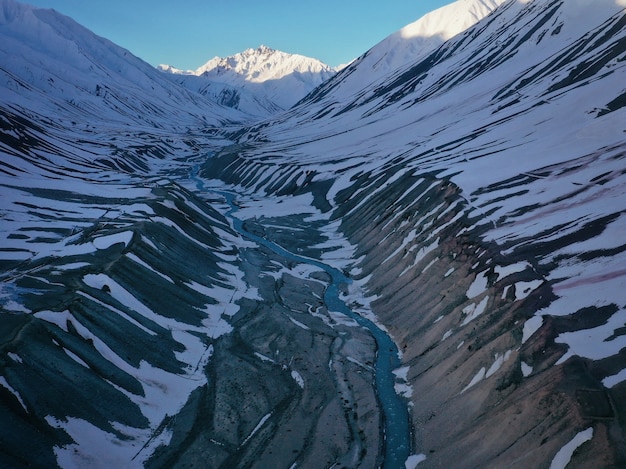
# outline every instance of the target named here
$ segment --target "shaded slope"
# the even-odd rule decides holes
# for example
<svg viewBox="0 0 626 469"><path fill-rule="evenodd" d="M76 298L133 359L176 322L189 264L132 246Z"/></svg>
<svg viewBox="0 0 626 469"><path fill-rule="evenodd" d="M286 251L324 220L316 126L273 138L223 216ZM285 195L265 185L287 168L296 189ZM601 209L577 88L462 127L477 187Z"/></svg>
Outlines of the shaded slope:
<svg viewBox="0 0 626 469"><path fill-rule="evenodd" d="M138 467L202 461L215 467L241 465L318 467L319 462L375 465L381 456L380 416L372 383L374 347L370 336L327 309L320 299L329 282L327 276L267 252L237 235L224 215L227 209L220 195L200 190L190 176L194 162L232 142L219 135L249 117L217 106L167 80L133 56L55 13L33 9L5 0L2 36L14 50L5 49L0 111L0 306L3 326L0 331L0 409L5 423L0 428L0 460L3 467ZM320 235L312 229L309 240L314 244Z"/></svg>
<svg viewBox="0 0 626 469"><path fill-rule="evenodd" d="M217 125L245 119L245 115L217 105L179 86L174 86L157 70L120 47L103 38L97 36L72 20L52 10L37 9L9 0L3 0L0 21L0 34L2 41L0 48L0 75L2 79L2 107L17 107L25 111L53 115L67 128L79 124L84 127L90 120L118 125L145 125L149 127L161 127L165 125L183 132L190 127ZM189 104L181 108L181 103Z"/></svg>

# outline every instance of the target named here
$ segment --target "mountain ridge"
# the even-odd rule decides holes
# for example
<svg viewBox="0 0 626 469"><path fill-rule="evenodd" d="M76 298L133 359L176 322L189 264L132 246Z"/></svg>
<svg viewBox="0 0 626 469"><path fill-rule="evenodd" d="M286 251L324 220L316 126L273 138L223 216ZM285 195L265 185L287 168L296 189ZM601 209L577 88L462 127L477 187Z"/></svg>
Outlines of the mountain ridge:
<svg viewBox="0 0 626 469"><path fill-rule="evenodd" d="M178 101L193 101L188 89L173 85L150 65L109 41L94 34L69 18L53 10L39 9L10 0L4 0L1 28L5 41L0 51L1 63L0 70L5 82L2 97L4 102L35 109L57 100L51 107L56 110L47 112L71 120L73 115L78 114L77 120L89 121L93 111L102 112L101 105L104 100L109 111L108 117L112 120L136 124L140 122L163 125L162 115L169 114L184 121L180 126L235 121L251 118L244 114L218 105L201 97L185 111L181 112Z"/></svg>
<svg viewBox="0 0 626 469"><path fill-rule="evenodd" d="M616 414L585 410L585 406L620 406L624 401L623 336L613 328L626 318L622 263L625 250L619 234L623 226L625 180L618 174L624 158L624 56L625 16L620 1L588 2L534 1L507 1L472 27L372 85L346 91L358 62L321 86L284 115L241 131L237 150L207 161L203 175L220 174L226 182L242 184L252 193L316 193L319 208L331 211L350 241L357 247L352 273L373 296L371 308L403 345L416 409L428 402L430 407L413 415L428 466L449 466L462 459L471 467L488 465L507 466L523 457L545 466L559 449L556 439L566 443L579 434L593 434L576 463L583 466L602 453L606 467L618 467L624 459L619 438L604 437L622 426ZM514 425L529 439L506 438L498 430ZM570 414L562 434L550 413ZM462 428L454 416L473 414ZM525 408L522 424L510 411ZM457 435L445 442L452 421ZM551 449L533 444L538 435ZM444 371L438 368L442 359L451 365ZM484 455L491 450L498 463ZM467 401L486 403L472 407Z"/></svg>
<svg viewBox="0 0 626 469"><path fill-rule="evenodd" d="M221 75L230 71L242 77L244 81L258 82L283 78L286 75L294 72L305 73L319 73L324 75L322 81L333 74L334 69L318 60L298 54L293 54L280 51L264 45L254 48L249 48L239 53L226 57L214 57L196 69L183 71L168 65L160 65L156 67L164 71L169 70L173 73L213 76L211 74Z"/></svg>
<svg viewBox="0 0 626 469"><path fill-rule="evenodd" d="M275 113L289 108L314 88L335 74L335 70L318 60L297 54L290 54L262 45L255 49L250 48L229 57L215 57L194 71L182 71L167 65L160 65L157 69L173 75L172 79L202 94L209 95L221 103L230 103L233 107L253 113Z"/></svg>

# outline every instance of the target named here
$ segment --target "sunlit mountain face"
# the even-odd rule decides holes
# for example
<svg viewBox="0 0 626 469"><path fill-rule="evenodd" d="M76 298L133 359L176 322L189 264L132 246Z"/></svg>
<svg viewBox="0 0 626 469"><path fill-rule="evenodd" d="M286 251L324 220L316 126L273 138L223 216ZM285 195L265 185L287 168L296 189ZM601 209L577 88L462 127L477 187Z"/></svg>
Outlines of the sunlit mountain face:
<svg viewBox="0 0 626 469"><path fill-rule="evenodd" d="M272 105L244 83L227 83L228 89L258 107L242 109L180 81L188 75L163 73L58 13L0 0L0 460L2 467L517 467L620 467L624 465L626 281L626 110L626 6L620 1L458 1L405 27L308 92L294 107ZM276 58L275 51L242 52Z"/></svg>
<svg viewBox="0 0 626 469"><path fill-rule="evenodd" d="M334 75L338 71L315 59L296 54L285 53L263 45L255 49L249 49L229 57L215 57L194 71L182 71L168 65L159 65L159 69L165 72L168 78L207 97L218 104L236 109L261 118L286 110L319 85Z"/></svg>

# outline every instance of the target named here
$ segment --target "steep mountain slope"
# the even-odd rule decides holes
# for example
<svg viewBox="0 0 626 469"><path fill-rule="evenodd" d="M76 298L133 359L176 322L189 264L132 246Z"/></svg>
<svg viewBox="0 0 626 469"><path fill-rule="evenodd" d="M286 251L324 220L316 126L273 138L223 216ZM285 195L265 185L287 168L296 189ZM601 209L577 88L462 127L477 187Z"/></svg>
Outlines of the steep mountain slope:
<svg viewBox="0 0 626 469"><path fill-rule="evenodd" d="M0 29L3 39L0 49L0 79L3 83L1 101L4 107L15 107L57 116L64 126L72 127L72 122L88 122L93 119L115 125L145 125L149 127L167 126L182 131L190 127L213 125L224 125L230 122L240 122L246 118L245 114L225 108L191 93L183 87L174 86L148 64L107 40L96 36L70 19L51 10L33 9L13 1L4 1L0 13ZM181 111L180 102L192 103Z"/></svg>
<svg viewBox="0 0 626 469"><path fill-rule="evenodd" d="M324 270L287 257L242 237L247 231L232 222L224 195L204 186L193 169L208 155L233 142L220 135L250 118L241 112L219 106L165 79L161 73L55 12L35 9L7 0L0 0L2 65L0 85L0 347L0 464L4 467L169 467L190 462L212 467L241 467L255 463L267 467L330 465L336 463L374 465L382 458L381 414L373 385L375 349L371 334L325 304L323 298L332 280ZM311 245L326 239L317 232L323 221L292 221L301 224ZM306 254L317 256L320 250L307 247Z"/></svg>
<svg viewBox="0 0 626 469"><path fill-rule="evenodd" d="M2 317L0 331L0 466L5 467L87 467L140 466L165 437L159 426L184 405L190 394L207 384L204 369L217 338L231 330L223 318L236 313L238 299L253 293L235 289L244 274L233 258L239 238L219 211L159 174L172 171L174 157L186 159L215 146L210 129L240 123L250 116L215 104L172 83L147 64L54 11L36 9L8 0L0 1L0 309Z"/></svg>
<svg viewBox="0 0 626 469"><path fill-rule="evenodd" d="M194 71L182 71L166 65L161 65L158 69L171 73L174 80L193 90L210 97L217 102L255 115L266 116L289 108L313 89L334 75L336 71L316 59L278 51L262 45L256 49L250 49L235 55L223 58L215 57Z"/></svg>
<svg viewBox="0 0 626 469"><path fill-rule="evenodd" d="M286 115L242 132L238 147L206 162L205 176L220 174L224 180L242 185L255 194L315 193L318 208L329 211L356 248L354 264L345 264L371 293L371 308L399 343L412 389L416 449L427 454L426 467L453 466L462 458L466 467L487 466L508 467L522 463L544 468L567 443L590 441L577 452L578 466L594 463L606 467L623 465L624 346L623 325L626 320L624 218L626 188L623 167L626 146L625 101L626 18L623 3L611 1L589 3L539 0L526 2L508 1L473 27L420 58L345 99L351 75L358 73L358 63L326 82Z"/></svg>
<svg viewBox="0 0 626 469"><path fill-rule="evenodd" d="M426 15L391 35L351 63L341 79L332 85L335 98L347 99L359 91L375 85L376 82L386 80L386 76L409 64L413 64L446 41L469 28L496 8L503 0L488 0L477 2L473 0L460 0L440 8Z"/></svg>

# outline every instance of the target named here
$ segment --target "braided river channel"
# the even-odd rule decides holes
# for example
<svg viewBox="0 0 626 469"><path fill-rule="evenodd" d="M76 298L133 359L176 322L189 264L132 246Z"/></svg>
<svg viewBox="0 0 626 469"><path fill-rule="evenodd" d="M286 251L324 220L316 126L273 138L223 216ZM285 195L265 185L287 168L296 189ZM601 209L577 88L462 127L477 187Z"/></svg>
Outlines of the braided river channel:
<svg viewBox="0 0 626 469"><path fill-rule="evenodd" d="M341 270L315 259L295 254L269 240L251 233L244 228L243 221L234 215L238 208L235 202L236 194L206 187L199 177L195 168L190 175L199 191L210 191L223 197L230 208L226 214L232 221L234 229L244 238L270 249L279 256L301 263L309 264L324 270L332 279L324 294L324 301L328 310L339 312L354 320L360 325L369 330L375 340L377 348L375 367L375 386L379 403L383 417L384 446L382 467L386 469L404 468L410 453L410 432L407 402L396 393L394 386L396 378L393 371L401 366L398 350L396 345L389 335L373 322L351 310L339 296L339 286L351 283L351 279L345 276Z"/></svg>

